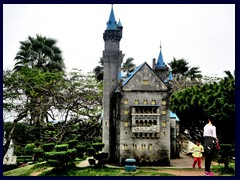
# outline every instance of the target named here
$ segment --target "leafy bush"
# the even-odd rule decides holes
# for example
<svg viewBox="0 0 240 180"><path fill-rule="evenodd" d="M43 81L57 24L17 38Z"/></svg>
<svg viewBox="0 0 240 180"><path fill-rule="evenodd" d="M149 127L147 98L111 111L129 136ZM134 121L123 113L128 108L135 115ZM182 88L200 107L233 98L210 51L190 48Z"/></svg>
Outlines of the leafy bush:
<svg viewBox="0 0 240 180"><path fill-rule="evenodd" d="M230 155L233 154L234 150L232 149L232 145L230 144L221 144L221 151L220 149L219 154L218 163L224 163L224 168L227 169L229 165Z"/></svg>
<svg viewBox="0 0 240 180"><path fill-rule="evenodd" d="M47 161L48 164L55 167L55 169L61 169L73 163L76 157L77 150L75 149L65 149L68 148L68 144L60 144L62 145L57 145L55 146L55 150L51 152L45 152L45 157ZM57 150L61 150L62 151L57 151Z"/></svg>
<svg viewBox="0 0 240 180"><path fill-rule="evenodd" d="M55 145L55 150L58 151L67 151L68 147L68 144L61 144L59 145Z"/></svg>
<svg viewBox="0 0 240 180"><path fill-rule="evenodd" d="M80 158L83 158L84 156L85 151L86 153L86 147L83 145L77 145L76 147L75 145L75 150L76 148L77 152L76 156Z"/></svg>
<svg viewBox="0 0 240 180"><path fill-rule="evenodd" d="M71 140L66 143L68 144L70 149L71 149L75 148L76 144L77 146L78 140Z"/></svg>
<svg viewBox="0 0 240 180"><path fill-rule="evenodd" d="M93 143L92 146L97 152L102 151L102 149L104 146L104 144L102 143Z"/></svg>
<svg viewBox="0 0 240 180"><path fill-rule="evenodd" d="M42 148L38 147L39 148L34 148L34 152L33 157L34 161L38 161L43 158L44 152Z"/></svg>
<svg viewBox="0 0 240 180"><path fill-rule="evenodd" d="M87 154L88 156L92 156L96 154L96 150L93 148L87 148Z"/></svg>
<svg viewBox="0 0 240 180"><path fill-rule="evenodd" d="M55 144L53 143L49 143L48 144L44 144L43 143L42 148L44 152L49 152L53 151Z"/></svg>
<svg viewBox="0 0 240 180"><path fill-rule="evenodd" d="M89 159L88 160L88 161L91 166L95 166L96 164L96 160L91 158Z"/></svg>
<svg viewBox="0 0 240 180"><path fill-rule="evenodd" d="M27 155L33 155L34 147L35 149L35 144L33 143L29 143L31 144L27 144L24 149L24 154Z"/></svg>
<svg viewBox="0 0 240 180"><path fill-rule="evenodd" d="M93 156L97 161L98 159L98 164L96 165L101 166L102 166L106 164L108 160L108 153L100 152L102 153L98 153Z"/></svg>
<svg viewBox="0 0 240 180"><path fill-rule="evenodd" d="M32 161L33 157L31 156L17 156L17 163L23 163L27 162Z"/></svg>

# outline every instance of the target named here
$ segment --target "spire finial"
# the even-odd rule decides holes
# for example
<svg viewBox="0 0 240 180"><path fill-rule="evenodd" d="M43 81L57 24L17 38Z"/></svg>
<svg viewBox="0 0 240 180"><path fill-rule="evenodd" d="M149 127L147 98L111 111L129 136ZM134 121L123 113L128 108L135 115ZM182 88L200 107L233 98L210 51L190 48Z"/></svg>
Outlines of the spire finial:
<svg viewBox="0 0 240 180"><path fill-rule="evenodd" d="M160 39L160 41L160 52L162 48L161 41Z"/></svg>

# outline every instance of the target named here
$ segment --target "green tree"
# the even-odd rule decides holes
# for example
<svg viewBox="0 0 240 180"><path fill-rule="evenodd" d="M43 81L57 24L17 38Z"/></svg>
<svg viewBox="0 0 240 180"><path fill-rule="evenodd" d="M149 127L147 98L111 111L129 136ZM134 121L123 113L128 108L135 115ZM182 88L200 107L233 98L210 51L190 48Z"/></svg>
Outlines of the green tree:
<svg viewBox="0 0 240 180"><path fill-rule="evenodd" d="M174 60L167 64L171 67L172 70L172 73L175 74L186 75L187 71L188 73L189 68L188 64L189 64L186 60L182 58L183 59L178 59L178 61L175 57L172 59Z"/></svg>
<svg viewBox="0 0 240 180"><path fill-rule="evenodd" d="M63 77L61 72L43 72L39 70L27 69L18 72L4 72L4 118L11 116L13 121L11 129L6 135L6 139L11 140L16 135L15 132L18 122L25 121L29 127L28 134L32 142L38 140L43 143L52 142L60 143L66 141L77 138L81 141L88 142L100 140L101 134L101 123L100 119L102 108L102 83L96 80L93 74L82 74L80 70L77 70L68 74ZM4 148L7 152L8 147L8 143L4 144ZM27 97L25 92L29 92ZM28 98L31 97L31 102Z"/></svg>
<svg viewBox="0 0 240 180"><path fill-rule="evenodd" d="M174 81L173 86L173 91L176 92L186 88L189 87L199 84L199 85L202 84L202 77L201 72L199 69L199 67L192 67L188 66L189 63L184 59L179 59L174 58L172 59L174 60L167 64L171 67L172 70L173 80Z"/></svg>
<svg viewBox="0 0 240 180"><path fill-rule="evenodd" d="M17 54L15 58L16 64L15 62L14 71L21 71L22 67L27 67L33 69L40 69L44 71L64 71L65 66L64 63L62 56L62 52L59 47L56 46L57 41L56 40L52 38L48 38L37 34L36 37L37 38L29 36L26 41L21 41L20 44L20 49Z"/></svg>
<svg viewBox="0 0 240 180"><path fill-rule="evenodd" d="M133 58L129 58L123 63L122 68L123 72L126 72L127 74L127 76L132 72L135 70L136 66L133 62L134 59Z"/></svg>
<svg viewBox="0 0 240 180"><path fill-rule="evenodd" d="M49 72L42 72L42 70L36 69L31 69L23 67L20 71L13 72L8 70L4 71L3 84L3 102L4 118L11 117L13 123L12 128L8 135L7 140L4 146L4 152L6 152L8 148L10 141L12 138L18 122L23 121L27 122L31 126L35 125L36 127L35 131L40 133L41 125L48 121L51 116L52 111L51 107L56 103L54 98L57 92L60 90L58 84L63 80L63 76L62 72L57 73ZM35 138L39 139L40 134L35 134Z"/></svg>
<svg viewBox="0 0 240 180"><path fill-rule="evenodd" d="M217 129L218 137L221 143L234 143L235 132L233 127L235 127L235 79L233 75L227 71L227 77L225 77L218 82L216 82L209 84L196 85L182 90L174 93L171 97L170 103L171 105L171 109L179 116L180 120L180 124L181 132L183 133L185 129L188 129L190 135L193 139L202 137L203 128L209 115L215 115L217 122Z"/></svg>

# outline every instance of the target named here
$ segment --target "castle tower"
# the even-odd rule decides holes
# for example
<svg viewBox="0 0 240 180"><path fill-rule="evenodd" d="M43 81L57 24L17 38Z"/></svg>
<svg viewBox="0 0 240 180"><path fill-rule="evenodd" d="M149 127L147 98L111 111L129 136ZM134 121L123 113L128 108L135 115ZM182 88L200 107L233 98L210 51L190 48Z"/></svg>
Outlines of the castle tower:
<svg viewBox="0 0 240 180"><path fill-rule="evenodd" d="M115 146L115 144L110 142L112 142L114 138L109 134L113 134L115 133L110 133L114 128L112 127L114 123L113 120L111 113L111 97L113 93L113 92L117 85L119 76L119 72L121 68L122 58L122 52L118 49L120 49L120 41L122 37L122 28L123 28L120 21L117 23L115 19L113 8L113 6L112 6L109 18L105 32L103 34L103 38L105 43L105 47L103 53L103 61L104 69L103 86L104 90L103 99L103 114L102 131L103 129L102 136L102 141L105 145L103 151L109 153L111 157L112 152L111 151L115 148L110 146Z"/></svg>
<svg viewBox="0 0 240 180"><path fill-rule="evenodd" d="M164 62L162 54L162 47L160 44L160 51L157 62L153 68L156 73L163 82L167 79L168 75L168 68ZM153 63L155 63L154 61Z"/></svg>

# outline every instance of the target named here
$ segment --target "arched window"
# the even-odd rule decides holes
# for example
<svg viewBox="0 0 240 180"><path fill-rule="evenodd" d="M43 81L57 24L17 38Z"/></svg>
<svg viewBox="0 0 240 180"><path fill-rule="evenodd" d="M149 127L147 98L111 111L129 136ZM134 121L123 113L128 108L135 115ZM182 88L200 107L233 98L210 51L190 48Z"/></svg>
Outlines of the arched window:
<svg viewBox="0 0 240 180"><path fill-rule="evenodd" d="M166 104L166 100L162 100L162 105L165 106Z"/></svg>
<svg viewBox="0 0 240 180"><path fill-rule="evenodd" d="M144 99L143 102L144 105L147 105L148 103L147 99Z"/></svg>
<svg viewBox="0 0 240 180"><path fill-rule="evenodd" d="M129 113L129 109L127 107L126 109L125 107L124 114L128 114Z"/></svg>
<svg viewBox="0 0 240 180"><path fill-rule="evenodd" d="M155 105L156 105L156 100L154 99L152 99L152 103L150 104Z"/></svg>
<svg viewBox="0 0 240 180"><path fill-rule="evenodd" d="M144 144L141 145L142 150L145 150L146 149L146 145Z"/></svg>
<svg viewBox="0 0 240 180"><path fill-rule="evenodd" d="M137 119L136 121L136 125L139 125L139 121Z"/></svg>
<svg viewBox="0 0 240 180"><path fill-rule="evenodd" d="M134 104L137 105L139 104L139 100L137 99L135 99Z"/></svg>
<svg viewBox="0 0 240 180"><path fill-rule="evenodd" d="M148 150L152 150L152 144L149 144L148 146Z"/></svg>
<svg viewBox="0 0 240 180"><path fill-rule="evenodd" d="M147 120L145 120L144 123L144 125L147 125Z"/></svg>
<svg viewBox="0 0 240 180"><path fill-rule="evenodd" d="M152 119L151 121L150 119L148 124L151 125L152 125Z"/></svg>

